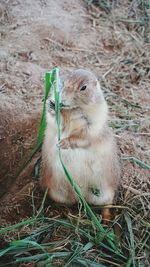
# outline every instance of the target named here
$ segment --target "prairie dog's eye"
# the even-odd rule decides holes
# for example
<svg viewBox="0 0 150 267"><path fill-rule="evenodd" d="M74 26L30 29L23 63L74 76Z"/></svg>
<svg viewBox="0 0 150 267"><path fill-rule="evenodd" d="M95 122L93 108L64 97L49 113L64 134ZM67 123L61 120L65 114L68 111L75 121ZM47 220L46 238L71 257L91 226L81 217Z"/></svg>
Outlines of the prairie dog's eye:
<svg viewBox="0 0 150 267"><path fill-rule="evenodd" d="M82 91L86 90L87 86L85 85L81 87L80 91Z"/></svg>

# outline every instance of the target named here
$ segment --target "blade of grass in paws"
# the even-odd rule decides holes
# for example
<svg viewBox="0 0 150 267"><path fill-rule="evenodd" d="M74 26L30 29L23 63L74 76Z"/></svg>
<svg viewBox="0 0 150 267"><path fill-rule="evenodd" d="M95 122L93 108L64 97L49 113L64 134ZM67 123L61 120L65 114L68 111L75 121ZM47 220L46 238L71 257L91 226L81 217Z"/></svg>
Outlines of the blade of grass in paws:
<svg viewBox="0 0 150 267"><path fill-rule="evenodd" d="M45 76L45 91L43 107L42 115L41 117L40 124L38 132L37 143L42 143L45 129L46 125L46 102L48 98L50 91L51 87L53 84L55 77L55 69L54 69L51 71L46 73Z"/></svg>
<svg viewBox="0 0 150 267"><path fill-rule="evenodd" d="M43 140L46 124L46 117L45 119L46 111L46 101L48 97L50 90L55 78L55 70L54 68L51 72L47 72L45 76L45 90L44 101L42 114L38 131L37 141L35 145L35 146L31 152L31 153L25 162L21 166L16 174L15 178L14 176L14 182L17 178L26 167L32 159L33 157L41 147Z"/></svg>
<svg viewBox="0 0 150 267"><path fill-rule="evenodd" d="M55 106L56 116L57 130L58 142L60 139L60 93L59 95L61 88L60 89L61 84L60 86L59 70L58 68L55 68L55 75L56 81L54 85L54 89L55 101Z"/></svg>

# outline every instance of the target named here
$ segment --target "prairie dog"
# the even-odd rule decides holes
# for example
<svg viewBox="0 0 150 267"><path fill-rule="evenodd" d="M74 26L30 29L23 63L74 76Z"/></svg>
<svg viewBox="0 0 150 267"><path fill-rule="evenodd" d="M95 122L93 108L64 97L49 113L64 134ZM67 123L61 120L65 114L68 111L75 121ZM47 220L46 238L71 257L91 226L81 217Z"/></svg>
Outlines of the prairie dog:
<svg viewBox="0 0 150 267"><path fill-rule="evenodd" d="M59 144L57 140L56 121L54 111L49 109L49 100L46 114L47 124L42 152L42 176L41 185L48 188L50 198L57 202L69 204L73 204L77 202L78 198L74 192L63 171L58 155L58 146L61 148L63 160L68 170L75 182L80 188L87 202L94 205L113 204L114 195L118 185L120 176L120 169L116 149L116 144L111 129L107 126L108 112L108 108L98 81L94 74L89 71L81 69L77 69L69 74L64 81L60 95L62 106L60 113L61 139Z"/></svg>

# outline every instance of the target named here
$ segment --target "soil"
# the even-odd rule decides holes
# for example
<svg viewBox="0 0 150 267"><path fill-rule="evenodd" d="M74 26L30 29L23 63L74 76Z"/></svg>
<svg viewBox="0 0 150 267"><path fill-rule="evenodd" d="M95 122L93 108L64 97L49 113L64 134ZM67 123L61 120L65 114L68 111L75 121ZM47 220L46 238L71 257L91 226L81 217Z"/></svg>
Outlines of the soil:
<svg viewBox="0 0 150 267"><path fill-rule="evenodd" d="M7 206L8 202L8 194L12 202L12 196L16 195L25 186L31 181L32 177L28 170L26 176L22 175L16 179L14 179L20 167L28 156L36 140L37 128L43 103L42 101L44 93L44 73L58 65L63 71L68 70L74 67L74 62L78 61L78 49L88 49L92 48L92 41L95 36L95 32L91 28L91 23L86 17L86 7L83 2L65 1L33 1L26 1L2 1L0 6L1 22L1 85L0 110L1 114L0 118L1 122L0 145L1 145L0 166L1 171L0 176L0 195ZM85 35L85 30L87 26L90 33L90 41ZM80 62L76 65L81 67Z"/></svg>
<svg viewBox="0 0 150 267"><path fill-rule="evenodd" d="M138 194L141 198L143 193L148 192L149 180L149 171L125 158L131 156L148 163L149 157L149 104L150 99L149 84L149 67L148 56L149 47L146 30L141 31L129 24L119 21L113 21L113 16L127 11L127 1L124 1L124 8L120 5L114 7L114 13L109 17L105 11L93 6L88 7L86 1L78 0L54 0L23 0L1 0L0 6L1 26L0 30L1 42L0 54L1 66L0 109L0 172L1 224L3 225L19 221L32 215L33 210L32 199L34 193L37 203L42 193L33 174L34 165L39 155L37 155L25 170L17 178L16 175L19 169L28 157L36 141L37 131L43 103L44 89L44 73L57 65L63 73L79 67L93 70L100 80L106 97L109 104L112 117L111 121L118 141L122 163L122 186L125 198L126 203L130 197L137 199ZM146 216L148 203L143 202L143 211Z"/></svg>

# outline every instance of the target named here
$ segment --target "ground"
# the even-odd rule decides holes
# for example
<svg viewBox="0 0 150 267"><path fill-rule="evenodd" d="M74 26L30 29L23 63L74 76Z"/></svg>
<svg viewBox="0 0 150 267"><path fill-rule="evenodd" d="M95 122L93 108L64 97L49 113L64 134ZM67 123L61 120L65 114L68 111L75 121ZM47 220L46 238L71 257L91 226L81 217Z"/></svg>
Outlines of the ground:
<svg viewBox="0 0 150 267"><path fill-rule="evenodd" d="M97 76L100 82L110 109L110 126L114 129L114 133L118 142L119 152L122 168L122 174L121 185L116 200L117 205L127 207L133 210L136 217L142 218L143 225L138 228L142 235L148 233L149 226L150 190L149 172L150 138L149 130L150 76L150 35L149 28L150 7L148 1L102 1L98 5L98 1L66 0L59 1L45 0L16 0L6 1L2 0L0 4L0 27L1 43L0 52L1 66L0 109L0 191L1 205L0 203L1 226L4 226L17 223L33 215L33 197L35 201L36 209L40 206L43 195L33 174L33 166L40 154L36 155L28 166L17 176L18 171L29 155L36 141L37 131L42 110L44 91L44 73L58 65L62 73L78 68L84 68L92 70ZM145 244L139 249L136 259L138 266L148 266L148 239ZM61 210L49 202L46 209L51 209L51 215L58 217ZM13 238L7 235L2 240L1 247L5 247ZM122 208L116 217L119 227L123 229L120 218L122 218ZM134 228L138 227L136 221L132 222ZM68 213L68 207L63 211ZM138 238L135 231L136 243Z"/></svg>

